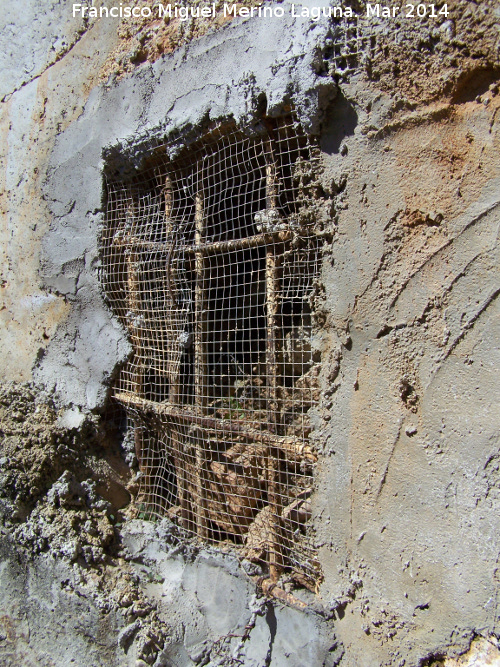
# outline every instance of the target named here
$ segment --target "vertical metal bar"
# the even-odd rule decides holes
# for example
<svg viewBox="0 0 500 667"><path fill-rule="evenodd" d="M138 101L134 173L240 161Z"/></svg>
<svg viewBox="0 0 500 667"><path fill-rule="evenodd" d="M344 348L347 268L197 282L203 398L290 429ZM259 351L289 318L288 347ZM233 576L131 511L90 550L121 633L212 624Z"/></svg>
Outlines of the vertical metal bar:
<svg viewBox="0 0 500 667"><path fill-rule="evenodd" d="M134 349L134 371L132 379L132 392L143 397L144 372L142 360L142 342L140 334L140 329L138 325L140 321L140 273L139 254L131 249L127 253L127 281L128 285L127 298L128 320L128 327L131 339Z"/></svg>
<svg viewBox="0 0 500 667"><path fill-rule="evenodd" d="M185 428L170 425L170 441L172 445L174 464L176 470L177 492L177 499L178 503L181 508L181 523L185 529L190 529L193 522L192 517L192 513L190 505L188 475L187 469L189 465L184 453L183 441L185 437Z"/></svg>
<svg viewBox="0 0 500 667"><path fill-rule="evenodd" d="M127 325L134 351L134 359L132 369L131 385L130 390L134 395L144 398L144 379L143 346L139 324L141 311L140 290L140 253L132 249L132 245L126 250L127 280L127 295L126 299L127 309ZM145 446L143 428L136 426L134 435L135 451L140 470L144 476L145 488L149 488L151 473L151 465L147 466L148 461L144 454ZM125 214L125 238L132 238L135 231L135 204L131 192Z"/></svg>
<svg viewBox="0 0 500 667"><path fill-rule="evenodd" d="M195 357L195 405L199 414L203 414L207 399L206 379L207 375L206 364L206 298L204 286L205 278L205 259L201 251L195 251L195 271L196 275L195 290L195 330L194 335ZM195 512L196 516L197 534L204 539L208 536L206 504L204 494L204 482L203 470L205 463L205 456L200 442L201 438L198 431L195 444L196 458L195 466L196 502ZM203 194L200 189L195 195L195 245L199 246L203 243L204 231L204 207ZM200 187L204 178L200 177Z"/></svg>
<svg viewBox="0 0 500 667"><path fill-rule="evenodd" d="M165 178L164 192L165 202L165 209L166 231L167 236L172 233L173 226L172 225L172 218L171 218L173 202L173 189L171 177L168 173Z"/></svg>
<svg viewBox="0 0 500 667"><path fill-rule="evenodd" d="M139 396L143 397L144 385L144 370L142 356L143 346L139 326L141 310L140 291L140 266L139 259L140 255L131 245L126 252L127 276L127 324L134 350L134 367L131 383L131 391ZM126 219L125 224L126 236L132 238L134 233L135 223L135 204L130 194L130 200L127 206L125 216Z"/></svg>
<svg viewBox="0 0 500 667"><path fill-rule="evenodd" d="M266 171L266 210L276 210L278 203L278 190L277 173L271 140L269 138L265 143Z"/></svg>
<svg viewBox="0 0 500 667"><path fill-rule="evenodd" d="M266 290L267 322L266 345L266 365L267 387L267 415L268 427L271 432L277 433L278 429L277 419L278 411L278 384L277 380L278 370L278 364L277 355L278 343L276 335L278 326L279 298L279 274L280 264L279 259L274 253L274 247L268 246L266 252Z"/></svg>
<svg viewBox="0 0 500 667"><path fill-rule="evenodd" d="M266 293L267 315L266 358L267 394L267 413L268 427L271 432L277 433L278 429L277 417L278 413L278 365L277 360L278 342L276 338L276 333L278 329L279 297L280 282L279 280L280 258L276 256L274 247L270 244L266 251ZM270 577L274 582L279 578L282 566L282 557L280 547L280 534L279 517L280 507L277 480L279 472L279 452L270 448L268 458L268 502L271 509L269 556ZM278 194L276 168L271 141L267 140L265 145L266 167L266 210L271 211L276 209Z"/></svg>
<svg viewBox="0 0 500 667"><path fill-rule="evenodd" d="M205 389L206 367L205 332L206 331L205 292L204 288L205 270L205 260L202 252L198 250L195 253L195 272L196 276L195 289L195 330L194 334L195 354L195 404L198 408L200 415L203 411L203 408L206 403ZM200 246L203 241L204 226L203 211L203 196L201 192L197 192L195 199L195 246Z"/></svg>
<svg viewBox="0 0 500 667"><path fill-rule="evenodd" d="M180 354L177 342L177 329L176 325L177 313L175 306L175 297L173 293L174 255L176 240L172 217L173 199L173 189L171 177L168 173L165 178L164 192L165 202L165 225L166 241L168 249L165 261L165 287L167 298L165 303L169 305L165 325L170 336L166 336L168 346L164 353L164 359L165 369L169 384L168 391L168 399L171 404L179 403L181 390L180 381Z"/></svg>
<svg viewBox="0 0 500 667"><path fill-rule="evenodd" d="M172 291L173 259L176 241L174 225L172 220L173 198L173 186L171 176L167 173L164 186L165 210L165 228L166 240L168 248L165 260L165 288L167 293L169 308L166 318L165 325L170 331L170 336L166 337L168 341L168 347L165 351L164 358L169 385L169 402L174 405L179 402L181 390L180 365L179 352L176 337L176 323L177 313L175 307L175 299ZM193 519L189 501L189 492L187 474L189 463L186 459L183 446L184 431L169 424L168 429L176 473L177 491L177 501L181 508L181 523L188 530Z"/></svg>

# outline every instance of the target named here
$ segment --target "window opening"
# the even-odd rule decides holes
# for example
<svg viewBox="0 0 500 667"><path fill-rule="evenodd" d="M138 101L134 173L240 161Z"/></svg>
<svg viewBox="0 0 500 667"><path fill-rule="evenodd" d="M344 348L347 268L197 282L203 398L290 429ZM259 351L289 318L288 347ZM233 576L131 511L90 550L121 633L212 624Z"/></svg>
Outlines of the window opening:
<svg viewBox="0 0 500 667"><path fill-rule="evenodd" d="M232 541L247 559L267 563L273 580L286 570L298 581L313 589L321 573L309 536L310 499L316 455L308 439L311 427L307 411L319 400L318 378L319 362L311 348L315 289L320 267L322 236L307 213L310 202L307 184L319 155L315 140L304 133L292 114L277 120L266 120L262 132L249 137L232 125L219 125L170 160L168 144L154 149L139 174L127 179L107 176L107 207L102 241L103 281L111 306L128 330L134 353L115 383L114 394L136 423L136 452L142 474L142 496L152 513L169 516L207 542Z"/></svg>

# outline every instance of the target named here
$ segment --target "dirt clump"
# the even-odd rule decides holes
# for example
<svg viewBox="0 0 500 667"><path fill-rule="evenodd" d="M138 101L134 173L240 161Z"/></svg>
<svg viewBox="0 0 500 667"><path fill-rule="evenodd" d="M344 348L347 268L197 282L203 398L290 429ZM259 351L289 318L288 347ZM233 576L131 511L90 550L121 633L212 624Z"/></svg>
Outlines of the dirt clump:
<svg viewBox="0 0 500 667"><path fill-rule="evenodd" d="M116 463L120 453L116 437L116 425L105 422L101 416L90 414L79 418L73 426L64 425L64 414L57 410L52 399L26 384L10 384L2 388L0 395L0 521L3 538L17 554L21 562L57 562L73 566L73 577L64 583L65 590L87 599L105 615L114 610L122 619L123 627L117 637L118 647L127 653L133 641L135 656L146 664L153 664L163 647L170 631L157 614L156 607L143 593L140 580L123 549L120 528L126 517L127 507L117 507L128 494L125 485L129 479ZM116 493L119 477L117 467L122 475L122 496ZM108 500L99 491L107 492Z"/></svg>

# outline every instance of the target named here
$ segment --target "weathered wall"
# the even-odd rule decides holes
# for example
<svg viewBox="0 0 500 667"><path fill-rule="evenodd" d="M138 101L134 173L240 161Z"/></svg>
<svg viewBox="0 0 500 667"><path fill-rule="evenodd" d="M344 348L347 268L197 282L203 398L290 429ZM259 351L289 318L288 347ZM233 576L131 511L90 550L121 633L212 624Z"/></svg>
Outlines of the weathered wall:
<svg viewBox="0 0 500 667"><path fill-rule="evenodd" d="M393 666L429 664L442 659L448 666L473 643L461 664L499 664L499 510L498 383L497 243L499 212L499 11L494 2L450 2L451 16L437 21L365 21L361 54L346 64L331 55L344 34L342 26L281 18L235 22L188 44L211 25L73 20L63 2L29 3L23 17L5 12L0 37L9 65L1 67L2 345L1 371L4 382L36 380L37 390L7 386L1 400L0 502L2 515L0 654L5 664L193 664ZM313 415L315 447L321 452L312 512L324 577L318 598L299 592L311 607L304 613L255 596L254 566L188 542L167 522L155 526L142 520L128 503L136 488L117 437L124 430L119 417L105 409L110 379L131 348L104 301L98 279L98 237L102 216L102 148L197 126L205 118L250 119L263 92L271 114L292 97L304 126L322 129L322 169L317 181L318 211L333 233L323 266L323 295L314 345L323 352L322 398Z"/></svg>
<svg viewBox="0 0 500 667"><path fill-rule="evenodd" d="M338 214L338 231L325 281L325 349L333 349L337 366L319 415L329 424L320 432L325 452L316 500L317 523L327 567L323 592L347 607L338 627L346 644L356 645L357 664L373 664L384 659L389 638L394 661L411 658L428 641L428 648L464 642L475 623L492 631L499 615L494 595L498 573L497 507L498 485L498 415L495 377L498 366L498 315L495 302L498 291L497 254L499 173L498 142L491 125L499 99L490 92L481 99L458 106L430 105L368 131L364 138L348 137L344 143L349 152L331 174L337 180L341 169L347 176L343 210Z"/></svg>

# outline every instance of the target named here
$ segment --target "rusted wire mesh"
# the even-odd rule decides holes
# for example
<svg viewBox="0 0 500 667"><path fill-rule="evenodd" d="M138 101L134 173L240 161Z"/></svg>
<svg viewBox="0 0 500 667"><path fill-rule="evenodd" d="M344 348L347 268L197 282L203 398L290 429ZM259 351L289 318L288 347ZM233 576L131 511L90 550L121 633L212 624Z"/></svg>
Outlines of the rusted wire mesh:
<svg viewBox="0 0 500 667"><path fill-rule="evenodd" d="M370 39L370 33L369 26L362 24L358 18L342 18L336 27L335 36L325 54L331 62L331 74L335 74L340 75L344 78L355 72L359 67L361 62L366 56L369 49Z"/></svg>
<svg viewBox="0 0 500 667"><path fill-rule="evenodd" d="M168 516L209 543L232 541L247 559L268 563L273 579L285 571L312 588L319 578L319 567L309 540L310 497L316 456L309 441L310 423L308 411L319 399L318 378L319 360L311 348L315 290L320 267L322 236L306 213L310 203L308 186L319 156L314 141L303 133L293 116L266 122L250 135L233 126L220 124L169 160L170 146L156 147L138 174L127 179L108 176L106 217L102 240L103 282L112 307L128 330L134 353L116 383L114 395L136 422L136 451L142 473L142 494L151 512Z"/></svg>

